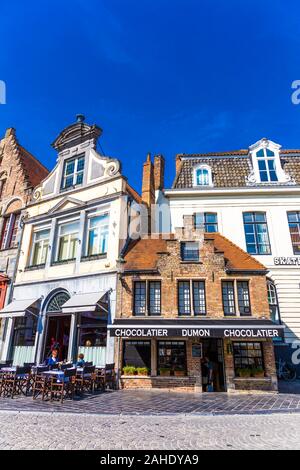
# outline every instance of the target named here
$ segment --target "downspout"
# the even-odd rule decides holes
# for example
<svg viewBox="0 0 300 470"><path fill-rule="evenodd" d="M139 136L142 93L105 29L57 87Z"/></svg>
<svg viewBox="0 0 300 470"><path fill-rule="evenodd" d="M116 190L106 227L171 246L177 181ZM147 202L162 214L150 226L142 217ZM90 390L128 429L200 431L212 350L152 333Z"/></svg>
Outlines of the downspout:
<svg viewBox="0 0 300 470"><path fill-rule="evenodd" d="M124 246L121 251L118 261L118 268L117 277L118 275L117 284L117 292L118 290L119 282L121 282L123 272L124 256L129 245L132 240L127 232L127 237ZM122 366L120 362L122 351L121 352L122 342L121 338L117 337L116 339L117 343L117 349L116 347L117 354L116 361L117 365L116 370L116 375L117 385L120 390L121 383L121 372ZM129 227L130 221L130 209L133 202L133 198L129 196L128 201L128 206L127 227ZM122 289L121 294L120 310L122 313L123 300Z"/></svg>

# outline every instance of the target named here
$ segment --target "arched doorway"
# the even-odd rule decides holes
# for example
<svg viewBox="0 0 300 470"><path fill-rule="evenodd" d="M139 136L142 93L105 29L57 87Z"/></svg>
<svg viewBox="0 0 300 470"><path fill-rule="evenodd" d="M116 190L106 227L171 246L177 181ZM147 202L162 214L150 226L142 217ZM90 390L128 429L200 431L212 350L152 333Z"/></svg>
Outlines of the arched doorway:
<svg viewBox="0 0 300 470"><path fill-rule="evenodd" d="M62 361L67 360L68 356L71 324L71 315L62 314L62 306L70 299L70 295L65 291L60 291L52 296L46 306L46 330L44 354L44 360L47 360L53 349L57 349L58 351L59 360Z"/></svg>

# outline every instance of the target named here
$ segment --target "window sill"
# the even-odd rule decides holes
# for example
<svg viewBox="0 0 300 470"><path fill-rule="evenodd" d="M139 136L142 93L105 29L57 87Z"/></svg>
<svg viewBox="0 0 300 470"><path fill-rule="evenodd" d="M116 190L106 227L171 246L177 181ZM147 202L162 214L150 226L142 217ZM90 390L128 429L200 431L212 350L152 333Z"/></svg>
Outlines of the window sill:
<svg viewBox="0 0 300 470"><path fill-rule="evenodd" d="M67 188L62 188L60 189L60 193L64 193L69 191L77 189L83 186L83 184L79 184L77 185L73 185Z"/></svg>
<svg viewBox="0 0 300 470"><path fill-rule="evenodd" d="M45 268L45 264L41 264L39 265L35 265L27 266L24 271L26 272L27 271L33 271L41 269L44 269Z"/></svg>
<svg viewBox="0 0 300 470"><path fill-rule="evenodd" d="M0 252L10 251L18 249L18 246L12 246L14 247L9 247L1 249L0 248Z"/></svg>
<svg viewBox="0 0 300 470"><path fill-rule="evenodd" d="M180 264L203 264L203 262L199 260L182 260L181 259Z"/></svg>
<svg viewBox="0 0 300 470"><path fill-rule="evenodd" d="M244 315L238 314L224 314L224 317L227 318L242 318L240 319L245 318L253 317L252 313L248 313L250 314L242 314Z"/></svg>
<svg viewBox="0 0 300 470"><path fill-rule="evenodd" d="M89 255L81 257L81 261L83 262L96 260L103 259L107 258L107 253L103 253L101 254L93 255Z"/></svg>
<svg viewBox="0 0 300 470"><path fill-rule="evenodd" d="M178 313L178 318L192 318L207 317L207 313L203 314L182 314Z"/></svg>
<svg viewBox="0 0 300 470"><path fill-rule="evenodd" d="M144 315L140 314L137 314L133 312L132 315L132 317L137 318L161 318L161 313L159 314L142 314Z"/></svg>
<svg viewBox="0 0 300 470"><path fill-rule="evenodd" d="M233 381L251 381L255 382L264 381L271 381L271 377L267 377L265 376L263 377L234 377Z"/></svg>
<svg viewBox="0 0 300 470"><path fill-rule="evenodd" d="M51 266L61 265L73 263L76 261L76 258L71 259L58 261L56 261L52 262Z"/></svg>

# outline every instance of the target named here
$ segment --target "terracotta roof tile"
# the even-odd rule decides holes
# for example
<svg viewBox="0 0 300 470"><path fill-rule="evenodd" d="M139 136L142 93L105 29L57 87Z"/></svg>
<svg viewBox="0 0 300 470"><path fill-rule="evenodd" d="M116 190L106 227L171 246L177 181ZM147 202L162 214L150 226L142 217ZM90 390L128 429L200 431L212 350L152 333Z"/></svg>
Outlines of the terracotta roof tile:
<svg viewBox="0 0 300 470"><path fill-rule="evenodd" d="M126 189L131 196L132 196L134 200L140 204L141 202L142 204L142 199L140 195L138 194L136 190L134 190L127 182L126 184Z"/></svg>
<svg viewBox="0 0 300 470"><path fill-rule="evenodd" d="M136 240L131 243L126 252L124 258L125 262L124 269L125 271L133 271L154 270L157 268L157 264L159 257L159 253L167 252L167 240L175 239L174 234L163 234L156 238ZM225 237L219 233L205 233L205 241L213 240L216 252L223 252L227 262L227 268L240 271L266 271L265 266Z"/></svg>

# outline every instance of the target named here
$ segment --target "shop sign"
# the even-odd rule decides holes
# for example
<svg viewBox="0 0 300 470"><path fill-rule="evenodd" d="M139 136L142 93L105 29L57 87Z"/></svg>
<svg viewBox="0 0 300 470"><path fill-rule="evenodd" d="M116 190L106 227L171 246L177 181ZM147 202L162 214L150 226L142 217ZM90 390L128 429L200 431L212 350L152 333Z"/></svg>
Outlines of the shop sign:
<svg viewBox="0 0 300 470"><path fill-rule="evenodd" d="M235 327L227 328L180 328L140 328L121 327L117 328L110 328L111 336L128 338L135 337L175 337L198 338L209 338L213 337L218 338L254 338L258 339L263 338L277 338L283 336L283 330L279 328L239 328Z"/></svg>
<svg viewBox="0 0 300 470"><path fill-rule="evenodd" d="M274 264L277 265L300 265L300 257L274 257Z"/></svg>

